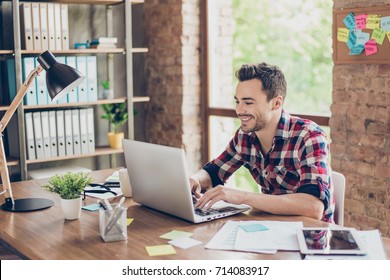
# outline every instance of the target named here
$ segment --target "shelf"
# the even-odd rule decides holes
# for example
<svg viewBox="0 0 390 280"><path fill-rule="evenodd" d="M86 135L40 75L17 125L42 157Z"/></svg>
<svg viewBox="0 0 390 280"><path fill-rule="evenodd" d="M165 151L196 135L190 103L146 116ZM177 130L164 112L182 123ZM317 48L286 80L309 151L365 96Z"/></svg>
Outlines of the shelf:
<svg viewBox="0 0 390 280"><path fill-rule="evenodd" d="M15 158L7 158L7 166L18 166L19 164L19 160Z"/></svg>
<svg viewBox="0 0 390 280"><path fill-rule="evenodd" d="M9 106L0 106L0 111L4 111L8 110Z"/></svg>
<svg viewBox="0 0 390 280"><path fill-rule="evenodd" d="M0 50L0 54L3 55L9 54L13 54L15 52L12 50Z"/></svg>
<svg viewBox="0 0 390 280"><path fill-rule="evenodd" d="M146 96L134 96L133 99L133 103L149 102L150 101L150 97Z"/></svg>
<svg viewBox="0 0 390 280"><path fill-rule="evenodd" d="M84 158L98 156L107 155L118 154L123 153L123 149L115 149L108 147L97 147L94 153L85 154L81 154L66 156L38 159L30 160L26 160L26 164L43 163L56 161L74 159Z"/></svg>

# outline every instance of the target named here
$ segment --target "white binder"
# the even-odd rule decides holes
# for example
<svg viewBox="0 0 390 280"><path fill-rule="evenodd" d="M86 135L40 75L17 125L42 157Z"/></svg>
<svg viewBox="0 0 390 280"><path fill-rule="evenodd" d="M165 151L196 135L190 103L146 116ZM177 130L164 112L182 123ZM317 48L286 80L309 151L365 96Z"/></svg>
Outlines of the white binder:
<svg viewBox="0 0 390 280"><path fill-rule="evenodd" d="M79 84L78 89L78 102L88 102L87 91L87 79L83 79L85 80L83 82ZM77 56L76 58L77 70L86 77L87 77L87 63L86 56Z"/></svg>
<svg viewBox="0 0 390 280"><path fill-rule="evenodd" d="M55 41L56 43L55 36L55 25L54 8L54 4L52 3L47 3L47 18L48 26L47 31L48 29L48 37L49 49L52 50L56 50L56 46Z"/></svg>
<svg viewBox="0 0 390 280"><path fill-rule="evenodd" d="M69 33L68 14L68 5L66 4L61 4L61 34L62 50L69 50Z"/></svg>
<svg viewBox="0 0 390 280"><path fill-rule="evenodd" d="M88 95L87 97L89 102L97 101L98 99L97 86L97 57L95 56L87 56L87 89Z"/></svg>
<svg viewBox="0 0 390 280"><path fill-rule="evenodd" d="M34 78L32 83L27 92L24 98L24 104L27 105L36 105L38 104L37 97L37 80L38 79ZM22 64L23 80L26 80L27 76L29 75L31 71L35 69L35 59L32 57L23 57L22 60Z"/></svg>
<svg viewBox="0 0 390 280"><path fill-rule="evenodd" d="M21 40L22 48L26 50L33 50L34 48L33 42L32 27L32 20L31 3L23 3L20 5L20 9L21 29Z"/></svg>
<svg viewBox="0 0 390 280"><path fill-rule="evenodd" d="M74 154L73 149L73 137L72 118L72 111L70 110L64 110L64 117L65 137L65 148L66 154L67 156L72 155Z"/></svg>
<svg viewBox="0 0 390 280"><path fill-rule="evenodd" d="M62 48L62 43L61 24L61 5L57 3L54 3L54 8L55 34L55 49L57 50L61 50Z"/></svg>
<svg viewBox="0 0 390 280"><path fill-rule="evenodd" d="M48 27L47 14L47 3L39 3L40 13L40 20L41 40L41 45L42 51L45 51L49 49Z"/></svg>
<svg viewBox="0 0 390 280"><path fill-rule="evenodd" d="M68 102L71 103L77 103L78 101L78 87L75 88L70 91L72 92L69 92L68 97ZM76 56L67 56L66 59L66 63L67 65L72 67L76 69L77 69L76 60Z"/></svg>
<svg viewBox="0 0 390 280"><path fill-rule="evenodd" d="M80 125L79 110L77 109L72 109L71 111L72 117L72 121L73 139L73 148L74 154L81 154L81 149L80 130Z"/></svg>
<svg viewBox="0 0 390 280"><path fill-rule="evenodd" d="M43 145L44 157L47 158L51 158L51 152L50 139L49 120L48 111L42 111L41 114L42 131Z"/></svg>
<svg viewBox="0 0 390 280"><path fill-rule="evenodd" d="M64 112L63 110L54 111L56 112L56 116L57 136L57 140L58 156L61 157L66 155L65 141L65 137L64 118Z"/></svg>
<svg viewBox="0 0 390 280"><path fill-rule="evenodd" d="M37 50L42 50L41 43L41 38L40 19L40 10L39 3L33 3L35 2L31 3L32 17L32 31L34 48L32 49Z"/></svg>
<svg viewBox="0 0 390 280"><path fill-rule="evenodd" d="M87 113L87 109L80 109L79 113L80 119L80 133L81 149L81 153L83 154L87 154L89 153L88 144L88 136Z"/></svg>
<svg viewBox="0 0 390 280"><path fill-rule="evenodd" d="M27 155L27 159L29 160L36 159L35 147L34 136L33 120L32 113L30 112L26 113L25 114L25 125L26 135Z"/></svg>
<svg viewBox="0 0 390 280"><path fill-rule="evenodd" d="M36 78L37 84L37 104L40 105L47 105L49 102L48 93L46 85L46 71L42 71Z"/></svg>
<svg viewBox="0 0 390 280"><path fill-rule="evenodd" d="M95 143L94 124L94 113L93 108L87 108L87 125L88 143L88 152L90 153L94 153L95 151Z"/></svg>
<svg viewBox="0 0 390 280"><path fill-rule="evenodd" d="M33 112L32 114L33 118L34 136L35 142L36 158L38 159L40 159L44 158L43 141L42 135L41 116L40 112Z"/></svg>
<svg viewBox="0 0 390 280"><path fill-rule="evenodd" d="M49 111L48 113L49 119L49 123L50 141L51 155L52 157L56 157L58 156L57 145L57 134L56 115L56 111Z"/></svg>

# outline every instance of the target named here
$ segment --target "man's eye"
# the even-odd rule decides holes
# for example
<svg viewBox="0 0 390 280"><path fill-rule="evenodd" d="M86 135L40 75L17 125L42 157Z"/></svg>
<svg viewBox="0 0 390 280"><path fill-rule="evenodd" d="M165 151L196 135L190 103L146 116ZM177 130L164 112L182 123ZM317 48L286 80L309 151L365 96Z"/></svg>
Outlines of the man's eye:
<svg viewBox="0 0 390 280"><path fill-rule="evenodd" d="M246 105L252 105L254 103L250 102L245 102Z"/></svg>

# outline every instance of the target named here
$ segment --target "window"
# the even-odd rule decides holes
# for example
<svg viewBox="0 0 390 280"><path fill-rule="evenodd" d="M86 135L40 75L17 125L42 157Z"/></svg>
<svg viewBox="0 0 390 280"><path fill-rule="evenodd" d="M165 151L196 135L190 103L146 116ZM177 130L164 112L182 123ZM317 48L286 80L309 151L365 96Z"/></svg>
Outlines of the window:
<svg viewBox="0 0 390 280"><path fill-rule="evenodd" d="M235 71L244 63L268 62L279 66L286 75L288 87L284 108L290 113L311 119L323 126L328 127L330 111L332 84L332 38L331 34L332 20L332 2L325 0L298 0L294 1L284 0L275 1L263 0L215 0L206 2L207 16L207 50L208 90L206 122L208 126L208 145L204 154L210 159L218 155L226 146L236 130L239 126L239 121L235 118L234 99L235 89L237 82L234 76ZM255 192L258 186L252 185L251 177L244 183L241 175L247 171L240 172L230 182Z"/></svg>

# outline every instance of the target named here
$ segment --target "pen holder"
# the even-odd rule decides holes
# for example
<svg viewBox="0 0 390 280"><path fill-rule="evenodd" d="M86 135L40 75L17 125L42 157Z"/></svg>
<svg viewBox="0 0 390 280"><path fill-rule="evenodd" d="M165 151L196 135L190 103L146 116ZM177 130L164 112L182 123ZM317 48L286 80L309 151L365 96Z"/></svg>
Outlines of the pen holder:
<svg viewBox="0 0 390 280"><path fill-rule="evenodd" d="M114 210L109 210L99 209L99 219L100 235L102 239L106 242L111 242L116 241L127 240L127 207L123 206L116 207L116 205L112 204Z"/></svg>

